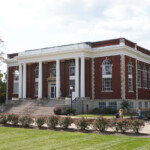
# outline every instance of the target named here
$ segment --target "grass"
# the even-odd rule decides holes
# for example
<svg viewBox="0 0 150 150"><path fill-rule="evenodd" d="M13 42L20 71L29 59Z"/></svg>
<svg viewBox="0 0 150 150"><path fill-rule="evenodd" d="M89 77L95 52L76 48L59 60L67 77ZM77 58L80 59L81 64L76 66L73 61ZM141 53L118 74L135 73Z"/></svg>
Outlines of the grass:
<svg viewBox="0 0 150 150"><path fill-rule="evenodd" d="M79 114L81 115L76 115L73 117L81 117L94 118L99 117L97 116L101 115L105 118L115 118L116 117L115 114ZM130 118L130 115L126 115L128 114L124 115L124 118Z"/></svg>
<svg viewBox="0 0 150 150"><path fill-rule="evenodd" d="M105 135L93 134L83 133L75 132L77 133L69 132L65 132L45 130L26 129L20 128L0 127L0 150L58 150L56 149L63 150L93 150L97 149L98 150L135 150L146 150L150 149L150 138L134 137L123 136Z"/></svg>

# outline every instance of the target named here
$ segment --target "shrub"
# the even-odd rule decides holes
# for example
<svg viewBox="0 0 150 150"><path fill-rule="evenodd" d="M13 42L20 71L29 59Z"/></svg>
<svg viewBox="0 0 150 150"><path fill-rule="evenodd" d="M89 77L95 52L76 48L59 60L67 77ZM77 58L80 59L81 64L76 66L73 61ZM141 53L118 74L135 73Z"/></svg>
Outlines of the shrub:
<svg viewBox="0 0 150 150"><path fill-rule="evenodd" d="M61 115L62 111L62 108L60 106L56 106L53 111L54 111L55 115Z"/></svg>
<svg viewBox="0 0 150 150"><path fill-rule="evenodd" d="M3 114L1 114L0 117L0 124L2 124L6 125L8 120L7 119L7 115Z"/></svg>
<svg viewBox="0 0 150 150"><path fill-rule="evenodd" d="M109 120L104 118L102 117L104 116L101 116L97 117L93 123L93 127L97 130L101 131L105 131L109 126Z"/></svg>
<svg viewBox="0 0 150 150"><path fill-rule="evenodd" d="M102 108L96 108L92 110L92 113L95 114L113 114L117 113L117 110L113 108L107 107L105 108L100 109Z"/></svg>
<svg viewBox="0 0 150 150"><path fill-rule="evenodd" d="M37 117L35 120L36 123L39 128L45 123L46 118L44 117Z"/></svg>
<svg viewBox="0 0 150 150"><path fill-rule="evenodd" d="M56 126L57 126L59 122L59 118L58 117L54 115L50 115L47 119L46 122L48 126L48 127L52 128L56 128Z"/></svg>
<svg viewBox="0 0 150 150"><path fill-rule="evenodd" d="M23 127L28 127L32 122L33 124L33 119L31 117L27 116L23 116L19 118L19 121Z"/></svg>
<svg viewBox="0 0 150 150"><path fill-rule="evenodd" d="M118 129L119 130L124 133L125 132L131 128L131 121L126 119L118 119L116 123L116 125Z"/></svg>
<svg viewBox="0 0 150 150"><path fill-rule="evenodd" d="M119 130L117 124L118 119L114 118L114 119L109 120L109 124L110 128L111 128L115 131L118 131Z"/></svg>
<svg viewBox="0 0 150 150"><path fill-rule="evenodd" d="M62 115L67 115L73 113L71 114L75 114L76 110L75 108L72 108L72 112L71 113L71 108L69 107L63 107L62 110Z"/></svg>
<svg viewBox="0 0 150 150"><path fill-rule="evenodd" d="M8 121L12 123L12 124L16 126L18 124L19 120L19 116L15 114L9 114L8 117Z"/></svg>
<svg viewBox="0 0 150 150"><path fill-rule="evenodd" d="M82 129L80 130L85 130L89 125L88 119L87 119L83 117L79 118L81 119L76 120L75 124L77 127L78 128Z"/></svg>
<svg viewBox="0 0 150 150"><path fill-rule="evenodd" d="M144 127L144 121L142 120L135 119L137 120L132 120L131 125L132 130L137 133Z"/></svg>
<svg viewBox="0 0 150 150"><path fill-rule="evenodd" d="M70 117L62 117L60 120L60 124L59 122L60 126L61 126L66 129L73 123L73 119Z"/></svg>

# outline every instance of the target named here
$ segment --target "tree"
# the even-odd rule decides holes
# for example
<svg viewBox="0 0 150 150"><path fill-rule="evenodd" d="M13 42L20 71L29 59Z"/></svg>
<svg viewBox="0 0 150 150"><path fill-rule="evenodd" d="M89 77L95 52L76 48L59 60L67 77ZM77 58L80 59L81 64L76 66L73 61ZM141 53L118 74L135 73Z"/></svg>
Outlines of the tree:
<svg viewBox="0 0 150 150"><path fill-rule="evenodd" d="M7 77L6 73L2 74L1 72L0 77L0 103L5 103L6 97L6 81Z"/></svg>
<svg viewBox="0 0 150 150"><path fill-rule="evenodd" d="M129 108L129 102L127 100L123 100L121 104L121 108L125 110L128 110Z"/></svg>

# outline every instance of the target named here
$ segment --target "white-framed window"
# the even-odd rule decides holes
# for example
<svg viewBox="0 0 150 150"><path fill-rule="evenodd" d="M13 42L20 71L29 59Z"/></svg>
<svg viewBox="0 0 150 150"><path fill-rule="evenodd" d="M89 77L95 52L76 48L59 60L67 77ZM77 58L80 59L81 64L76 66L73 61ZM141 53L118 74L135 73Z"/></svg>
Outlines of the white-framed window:
<svg viewBox="0 0 150 150"><path fill-rule="evenodd" d="M117 102L109 102L109 107L115 109L117 109Z"/></svg>
<svg viewBox="0 0 150 150"><path fill-rule="evenodd" d="M75 63L74 62L70 62L69 67L69 76L75 76Z"/></svg>
<svg viewBox="0 0 150 150"><path fill-rule="evenodd" d="M133 69L132 63L130 60L128 63L128 91L133 91L133 74L132 67Z"/></svg>
<svg viewBox="0 0 150 150"><path fill-rule="evenodd" d="M129 107L130 111L133 111L134 105L133 107L133 102L129 102Z"/></svg>
<svg viewBox="0 0 150 150"><path fill-rule="evenodd" d="M106 108L106 102L99 102L99 108L101 109Z"/></svg>
<svg viewBox="0 0 150 150"><path fill-rule="evenodd" d="M144 64L143 71L143 88L147 88L147 73L146 66Z"/></svg>
<svg viewBox="0 0 150 150"><path fill-rule="evenodd" d="M148 102L146 102L144 103L145 107L145 110L148 110Z"/></svg>
<svg viewBox="0 0 150 150"><path fill-rule="evenodd" d="M35 96L38 96L38 82L35 82Z"/></svg>
<svg viewBox="0 0 150 150"><path fill-rule="evenodd" d="M50 76L52 77L56 77L56 64L53 64L50 70Z"/></svg>
<svg viewBox="0 0 150 150"><path fill-rule="evenodd" d="M139 63L138 62L137 69L137 78L138 86L140 89L141 85L141 67Z"/></svg>
<svg viewBox="0 0 150 150"><path fill-rule="evenodd" d="M149 69L149 89L150 87L150 67Z"/></svg>
<svg viewBox="0 0 150 150"><path fill-rule="evenodd" d="M19 90L19 71L17 70L14 71L13 85L13 94L18 94Z"/></svg>
<svg viewBox="0 0 150 150"><path fill-rule="evenodd" d="M107 59L103 61L102 66L102 83L103 91L112 91L112 64L110 60L108 59Z"/></svg>
<svg viewBox="0 0 150 150"><path fill-rule="evenodd" d="M142 102L138 102L138 106L142 109Z"/></svg>
<svg viewBox="0 0 150 150"><path fill-rule="evenodd" d="M39 76L39 66L37 64L35 67L35 71L34 69L35 73L35 78L38 78Z"/></svg>

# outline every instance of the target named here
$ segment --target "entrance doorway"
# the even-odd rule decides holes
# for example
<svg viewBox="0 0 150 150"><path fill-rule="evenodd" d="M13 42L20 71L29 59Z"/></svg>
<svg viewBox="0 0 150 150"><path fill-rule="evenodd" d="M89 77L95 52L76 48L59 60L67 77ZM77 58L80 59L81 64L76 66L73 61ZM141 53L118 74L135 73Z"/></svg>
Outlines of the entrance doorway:
<svg viewBox="0 0 150 150"><path fill-rule="evenodd" d="M56 84L50 84L50 99L55 99L56 97Z"/></svg>

